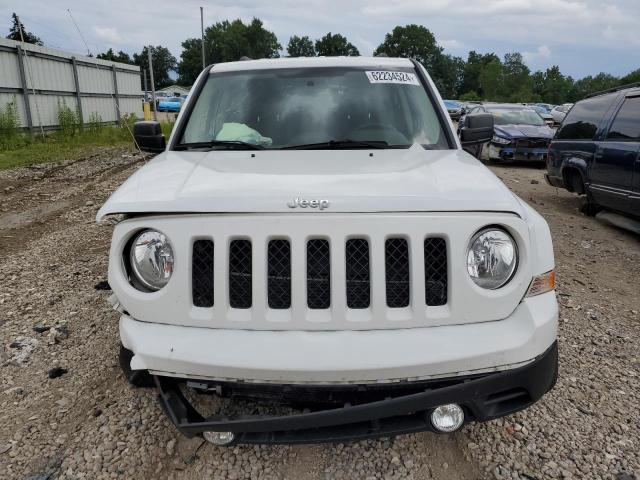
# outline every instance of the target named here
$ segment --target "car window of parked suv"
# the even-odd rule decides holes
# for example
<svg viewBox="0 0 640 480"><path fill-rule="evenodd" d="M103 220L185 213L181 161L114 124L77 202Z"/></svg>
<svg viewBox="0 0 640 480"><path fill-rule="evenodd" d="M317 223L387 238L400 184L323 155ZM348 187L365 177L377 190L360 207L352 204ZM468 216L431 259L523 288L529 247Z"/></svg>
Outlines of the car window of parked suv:
<svg viewBox="0 0 640 480"><path fill-rule="evenodd" d="M636 97L631 97L626 99L616 116L610 129L607 136L607 140L622 141L635 141L640 140L640 96Z"/></svg>
<svg viewBox="0 0 640 480"><path fill-rule="evenodd" d="M554 137L557 139L586 140L593 140L598 128L600 122L609 108L615 95L603 95L597 97L589 98L576 103L566 116L561 126Z"/></svg>

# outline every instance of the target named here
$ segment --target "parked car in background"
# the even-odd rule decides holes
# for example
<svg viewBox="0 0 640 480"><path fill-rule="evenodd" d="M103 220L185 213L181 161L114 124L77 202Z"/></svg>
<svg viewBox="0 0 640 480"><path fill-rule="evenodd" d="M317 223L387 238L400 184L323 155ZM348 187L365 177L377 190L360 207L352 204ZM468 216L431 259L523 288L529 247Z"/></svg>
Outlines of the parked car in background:
<svg viewBox="0 0 640 480"><path fill-rule="evenodd" d="M595 214L601 207L640 217L640 85L630 88L623 88L594 95L576 103L567 115L550 146L546 178L550 184L581 195L586 195L587 203L586 213Z"/></svg>
<svg viewBox="0 0 640 480"><path fill-rule="evenodd" d="M490 160L512 161L517 160L537 160L542 161L546 160L547 149L554 132L536 111L518 104L495 104L487 103L470 109L469 114L482 113L491 113L494 118L494 135L491 141L483 146L477 147L472 152L479 158ZM461 125L465 121L463 116L460 121Z"/></svg>
<svg viewBox="0 0 640 480"><path fill-rule="evenodd" d="M169 97L158 102L158 111L173 112L179 112L185 99L181 97Z"/></svg>
<svg viewBox="0 0 640 480"><path fill-rule="evenodd" d="M557 125L561 124L565 117L567 113L571 108L574 104L565 104L563 105L557 106L552 109L551 112L554 122Z"/></svg>
<svg viewBox="0 0 640 480"><path fill-rule="evenodd" d="M548 113L552 112L551 111L554 107L555 106L548 103L535 103L534 105L544 108L547 112Z"/></svg>
<svg viewBox="0 0 640 480"><path fill-rule="evenodd" d="M462 104L461 102L454 100L444 100L445 107L446 107L449 115L452 120L457 121L459 120L463 113Z"/></svg>
<svg viewBox="0 0 640 480"><path fill-rule="evenodd" d="M530 105L526 108L529 108L533 110L541 116L541 117L544 121L549 127L553 127L555 124L553 117L546 108L543 107L538 105Z"/></svg>

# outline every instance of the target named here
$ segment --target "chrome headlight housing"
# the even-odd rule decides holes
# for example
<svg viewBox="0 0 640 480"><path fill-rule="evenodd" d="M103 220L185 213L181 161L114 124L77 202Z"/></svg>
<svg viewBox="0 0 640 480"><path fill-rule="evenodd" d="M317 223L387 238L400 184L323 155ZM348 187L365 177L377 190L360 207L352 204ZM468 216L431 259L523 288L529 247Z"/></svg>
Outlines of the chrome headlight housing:
<svg viewBox="0 0 640 480"><path fill-rule="evenodd" d="M157 291L164 287L169 281L173 272L174 264L174 257L172 248L167 236L158 231L149 229L139 233L133 239L130 245L129 260L131 271L137 282L146 289L152 291Z"/></svg>
<svg viewBox="0 0 640 480"><path fill-rule="evenodd" d="M501 137L497 135L494 135L491 142L503 145L507 145L511 143L512 141L509 139Z"/></svg>
<svg viewBox="0 0 640 480"><path fill-rule="evenodd" d="M488 227L475 234L470 242L467 255L467 271L473 281L482 288L493 290L500 288L508 283L515 273L518 262L518 254L517 245L513 238L503 229L496 227Z"/></svg>

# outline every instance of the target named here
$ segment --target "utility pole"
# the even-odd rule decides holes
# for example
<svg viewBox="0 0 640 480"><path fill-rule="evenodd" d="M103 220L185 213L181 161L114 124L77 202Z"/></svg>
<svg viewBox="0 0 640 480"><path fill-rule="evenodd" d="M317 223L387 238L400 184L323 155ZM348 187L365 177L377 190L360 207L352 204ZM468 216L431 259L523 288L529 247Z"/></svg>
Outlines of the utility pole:
<svg viewBox="0 0 640 480"><path fill-rule="evenodd" d="M201 39L202 61L202 69L204 70L206 66L205 55L205 47L204 34L203 11L203 7L200 7L201 25Z"/></svg>
<svg viewBox="0 0 640 480"><path fill-rule="evenodd" d="M155 90L154 77L152 61L152 57L151 48L147 46L148 52L148 60L150 77L152 96L153 108L153 112L154 120L157 121L157 113L156 94Z"/></svg>

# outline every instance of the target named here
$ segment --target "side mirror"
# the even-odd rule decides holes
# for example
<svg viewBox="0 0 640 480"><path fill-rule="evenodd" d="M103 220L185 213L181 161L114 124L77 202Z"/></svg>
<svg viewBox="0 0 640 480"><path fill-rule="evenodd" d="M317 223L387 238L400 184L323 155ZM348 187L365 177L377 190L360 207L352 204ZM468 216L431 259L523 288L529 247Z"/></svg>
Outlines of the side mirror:
<svg viewBox="0 0 640 480"><path fill-rule="evenodd" d="M465 145L477 144L489 142L493 138L494 132L494 119L492 114L488 113L475 113L466 115L462 126L460 130L460 139L462 144Z"/></svg>
<svg viewBox="0 0 640 480"><path fill-rule="evenodd" d="M162 131L160 123L155 121L139 121L134 124L134 138L139 148L143 151L151 153L162 153L166 148L166 141Z"/></svg>

